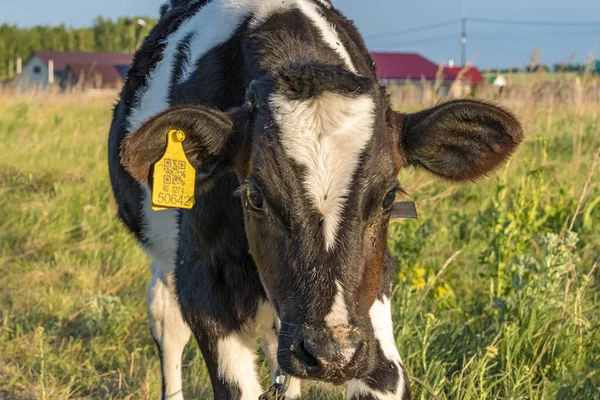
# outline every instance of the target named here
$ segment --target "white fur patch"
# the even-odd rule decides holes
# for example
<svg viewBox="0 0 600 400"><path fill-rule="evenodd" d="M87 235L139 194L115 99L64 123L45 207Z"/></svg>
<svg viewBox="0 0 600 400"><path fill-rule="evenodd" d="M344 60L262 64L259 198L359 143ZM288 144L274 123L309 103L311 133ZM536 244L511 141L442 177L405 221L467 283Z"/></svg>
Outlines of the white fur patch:
<svg viewBox="0 0 600 400"><path fill-rule="evenodd" d="M146 300L149 317L149 321L153 336L160 348L162 374L164 378L165 389L164 398L175 400L183 400L182 383L182 353L191 335L191 331L183 319L174 295L174 283L171 275L163 277L163 268L154 262L152 266L153 277L147 289Z"/></svg>
<svg viewBox="0 0 600 400"><path fill-rule="evenodd" d="M143 236L147 239L148 244L144 249L149 256L158 263L159 269L153 273L159 274L164 281L175 269L175 262L178 245L179 226L177 221L179 210L173 209L157 212L153 211L151 207L150 190L145 187L142 203L142 211L144 218Z"/></svg>
<svg viewBox="0 0 600 400"><path fill-rule="evenodd" d="M363 396L370 396L378 400L397 400L403 398L403 388L393 393L384 393L380 391L375 390L371 388L366 384L362 381L354 379L348 382L347 387L347 398L350 399L360 398Z"/></svg>
<svg viewBox="0 0 600 400"><path fill-rule="evenodd" d="M350 71L355 73L357 72L354 66L350 56L346 48L344 47L334 26L332 26L320 12L317 5L312 2L305 0L297 0L297 6L313 23L320 32L322 37L327 45L332 49L337 52L344 62L346 66Z"/></svg>
<svg viewBox="0 0 600 400"><path fill-rule="evenodd" d="M237 385L241 391L241 400L255 400L261 395L263 391L258 381L255 367L257 346L253 337L245 332L236 332L218 341L217 347L218 363L218 374L220 378L226 382Z"/></svg>
<svg viewBox="0 0 600 400"><path fill-rule="evenodd" d="M190 44L191 53L189 58L191 62L186 65L179 80L182 82L187 80L193 72L197 61L201 59L208 51L231 38L235 31L247 17L252 16L251 26L259 25L275 12L287 9L293 6L293 2L277 0L214 0L205 6L189 20L189 24L196 29L196 34Z"/></svg>
<svg viewBox="0 0 600 400"><path fill-rule="evenodd" d="M193 34L195 38L191 41L190 48L198 47L195 52L196 57L202 55L215 46L227 40L233 33L240 21L239 19L234 21L232 15L219 15L221 2L213 1L200 9L197 13L183 22L176 31L167 38L162 58L149 74L146 87L137 93L135 106L131 111L128 121L130 132L135 130L148 119L163 111L169 106L168 95L174 62L179 44L188 34Z"/></svg>
<svg viewBox="0 0 600 400"><path fill-rule="evenodd" d="M401 362L395 341L393 329L393 325L391 311L391 305L388 298L384 296L383 301L378 299L375 301L369 312L372 326L377 340L378 340L382 350L387 359Z"/></svg>
<svg viewBox="0 0 600 400"><path fill-rule="evenodd" d="M404 375L402 372L402 363L395 342L394 336L390 302L388 298L384 296L383 301L377 299L369 311L372 326L380 347L386 359L391 361L396 365L399 375L398 385L395 393L384 393L372 389L362 381L358 380L353 380L348 383L348 398L359 397L362 395L371 395L379 400L394 400L403 398L405 388Z"/></svg>
<svg viewBox="0 0 600 400"><path fill-rule="evenodd" d="M337 292L332 305L330 312L326 315L325 320L326 325L330 328L334 328L343 325L348 325L349 323L348 310L345 302L343 288L340 283L336 281Z"/></svg>
<svg viewBox="0 0 600 400"><path fill-rule="evenodd" d="M328 250L333 248L346 199L349 193L351 181L359 162L362 151L372 136L375 104L372 98L366 95L353 98L329 92L308 100L290 100L281 95L275 94L270 97L270 104L275 121L281 129L282 143L287 154L298 163L307 169L304 186L315 207L323 215L325 242Z"/></svg>
<svg viewBox="0 0 600 400"><path fill-rule="evenodd" d="M327 8L331 8L332 7L331 3L327 0L315 0L317 1L321 4Z"/></svg>

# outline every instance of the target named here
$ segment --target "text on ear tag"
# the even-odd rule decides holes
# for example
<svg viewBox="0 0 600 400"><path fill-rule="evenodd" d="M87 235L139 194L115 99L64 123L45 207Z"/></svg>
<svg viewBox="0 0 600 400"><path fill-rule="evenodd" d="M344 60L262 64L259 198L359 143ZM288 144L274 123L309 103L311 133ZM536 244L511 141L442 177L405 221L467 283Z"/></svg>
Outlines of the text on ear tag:
<svg viewBox="0 0 600 400"><path fill-rule="evenodd" d="M164 210L174 208L179 208L192 209L195 200L194 196L196 171L187 158L183 148L182 143L186 138L185 133L180 130L170 130L167 136L167 146L164 155L159 161L154 164L154 169L152 186L151 190L152 198L152 209L156 211Z"/></svg>
<svg viewBox="0 0 600 400"><path fill-rule="evenodd" d="M417 219L418 215L415 202L397 202L393 204L390 217L392 219Z"/></svg>

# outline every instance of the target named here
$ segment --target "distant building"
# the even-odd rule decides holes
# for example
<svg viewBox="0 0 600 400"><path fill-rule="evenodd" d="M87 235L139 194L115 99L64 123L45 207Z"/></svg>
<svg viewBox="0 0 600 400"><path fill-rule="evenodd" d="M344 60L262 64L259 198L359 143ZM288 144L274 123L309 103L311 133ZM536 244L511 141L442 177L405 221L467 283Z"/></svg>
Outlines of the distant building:
<svg viewBox="0 0 600 400"><path fill-rule="evenodd" d="M133 55L120 53L94 52L90 53L79 52L35 51L24 64L22 73L14 79L13 84L23 87L46 87L50 85L59 84L63 87L86 84L81 79L89 80L94 83L89 87L98 88L118 87L124 81L126 73L133 61ZM64 72L69 75L63 77Z"/></svg>
<svg viewBox="0 0 600 400"><path fill-rule="evenodd" d="M485 82L485 79L480 71L476 67L468 66L465 67L461 66L444 67L444 69L455 77L450 89L450 93L455 97L464 96L464 95L473 94L477 86Z"/></svg>
<svg viewBox="0 0 600 400"><path fill-rule="evenodd" d="M417 53L374 52L370 53L376 63L377 71L380 79L385 82L391 82L418 81L422 79L429 81L435 81L437 77L444 81L451 81L456 77L451 73L440 69L439 66Z"/></svg>
<svg viewBox="0 0 600 400"><path fill-rule="evenodd" d="M462 67L441 67L428 59L416 53L372 52L371 54L376 64L378 75L382 83L386 85L392 96L398 99L407 95L415 97L419 101L423 101L430 97L446 97L452 92L454 95L457 87L461 93L485 81L478 68L468 66L464 72ZM404 93L408 91L412 92L410 94ZM428 85L423 85L423 81Z"/></svg>
<svg viewBox="0 0 600 400"><path fill-rule="evenodd" d="M476 67L468 66L466 67L457 66L453 67L445 67L444 69L454 75L456 77L453 79L458 79L465 84L470 86L474 86L483 83L485 80L482 74Z"/></svg>
<svg viewBox="0 0 600 400"><path fill-rule="evenodd" d="M500 75L493 77L492 85L499 88L503 88L507 86L508 84L507 80L506 79L503 75Z"/></svg>
<svg viewBox="0 0 600 400"><path fill-rule="evenodd" d="M73 63L68 65L60 75L59 82L61 89L68 90L72 88L87 89L111 89L121 87L125 79L125 74L122 74L119 69L112 65L92 64L77 64Z"/></svg>

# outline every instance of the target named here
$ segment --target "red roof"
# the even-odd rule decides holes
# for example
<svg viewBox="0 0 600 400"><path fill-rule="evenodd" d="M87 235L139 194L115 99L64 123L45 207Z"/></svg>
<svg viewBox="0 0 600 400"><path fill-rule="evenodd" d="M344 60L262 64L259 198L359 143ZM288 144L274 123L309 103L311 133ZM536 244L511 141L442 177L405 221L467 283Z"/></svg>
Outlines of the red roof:
<svg viewBox="0 0 600 400"><path fill-rule="evenodd" d="M473 67L466 67L466 69L462 76L463 81L467 83L472 85L477 84L484 82L484 79L481 73L477 68ZM455 75L455 77L459 77L458 76L463 67L445 67L445 70Z"/></svg>
<svg viewBox="0 0 600 400"><path fill-rule="evenodd" d="M70 52L48 51L38 51L33 54L40 58L47 64L49 60L54 60L54 71L61 71L65 69L68 64L85 64L89 65L93 64L102 65L131 65L133 61L133 55L120 53L98 52L88 53L90 52Z"/></svg>
<svg viewBox="0 0 600 400"><path fill-rule="evenodd" d="M378 75L380 79L406 79L419 80L423 77L428 80L435 80L439 69L438 65L418 54L414 53L393 53L375 52L371 54L376 64ZM454 80L456 75L445 69L442 72L443 80Z"/></svg>
<svg viewBox="0 0 600 400"><path fill-rule="evenodd" d="M91 87L97 88L112 87L118 87L123 83L123 79L120 73L115 66L111 65L87 64L70 64L66 67L73 75L77 79L78 83Z"/></svg>

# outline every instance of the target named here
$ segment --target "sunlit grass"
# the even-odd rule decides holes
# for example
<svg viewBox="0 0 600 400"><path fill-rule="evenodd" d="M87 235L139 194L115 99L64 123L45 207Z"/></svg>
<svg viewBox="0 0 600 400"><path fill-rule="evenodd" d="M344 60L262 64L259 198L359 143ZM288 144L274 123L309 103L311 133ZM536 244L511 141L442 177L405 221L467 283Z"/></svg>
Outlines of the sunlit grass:
<svg viewBox="0 0 600 400"><path fill-rule="evenodd" d="M583 399L600 397L600 308L598 270L591 271L600 253L600 172L591 178L573 227L579 241L567 235L600 141L598 105L585 103L579 107L516 107L529 138L509 166L477 184L452 188L421 173L404 171L400 181L419 203L420 220L396 222L390 228L390 246L398 264L398 285L393 299L397 342L410 376L414 399L431 399L428 389L441 399L548 398ZM68 96L29 96L22 94L0 98L0 396L4 398L158 398L160 387L159 361L147 325L144 292L149 276L148 260L117 219L107 173L106 148L112 97ZM211 398L208 377L197 347L191 344L186 351L184 368L185 390L188 398ZM342 399L341 390L325 391L317 387L305 390L305 398Z"/></svg>

